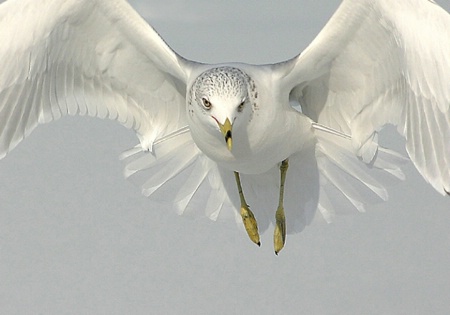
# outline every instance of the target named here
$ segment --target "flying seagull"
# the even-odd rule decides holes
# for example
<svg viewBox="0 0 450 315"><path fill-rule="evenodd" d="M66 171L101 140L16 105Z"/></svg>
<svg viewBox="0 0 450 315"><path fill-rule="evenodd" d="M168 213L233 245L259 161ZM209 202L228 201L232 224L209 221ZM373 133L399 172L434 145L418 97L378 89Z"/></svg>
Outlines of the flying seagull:
<svg viewBox="0 0 450 315"><path fill-rule="evenodd" d="M126 161L125 176L140 184L144 195L170 202L178 213L204 214L214 220L233 216L245 228L251 240L260 246L259 234L272 223L274 227L274 248L276 255L284 246L287 232L298 232L315 217L317 210L328 222L339 208L354 208L363 212L365 204L376 199L387 200L386 183L394 179L405 179L400 166L405 160L401 155L378 144L378 133L386 124L393 124L405 138L408 155L422 176L443 196L450 191L450 15L431 0L344 0L322 31L302 53L285 62L263 65L238 63L206 64L188 60L174 52L125 0L11 0L0 4L0 158L2 158L39 124L46 123L66 115L86 115L116 120L126 127L135 129L140 143L120 156Z"/></svg>

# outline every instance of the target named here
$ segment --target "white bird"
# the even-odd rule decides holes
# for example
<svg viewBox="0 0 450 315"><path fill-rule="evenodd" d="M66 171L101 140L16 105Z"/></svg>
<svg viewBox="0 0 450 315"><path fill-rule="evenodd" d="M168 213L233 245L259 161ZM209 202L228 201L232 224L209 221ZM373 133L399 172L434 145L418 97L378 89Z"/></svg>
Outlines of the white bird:
<svg viewBox="0 0 450 315"><path fill-rule="evenodd" d="M113 119L136 131L140 144L122 155L127 163L125 175L140 184L144 195L170 202L179 213L202 213L214 220L231 216L244 223L250 238L259 245L259 234L273 222L275 254L284 247L286 233L299 231L312 220L318 210L328 222L337 208L354 208L363 212L365 204L376 199L388 199L384 183L389 177L404 179L400 166L403 156L377 145L377 134L385 124L393 124L406 139L407 152L419 172L443 196L450 191L450 15L431 0L345 0L315 40L299 55L284 62L267 65L253 65L240 63L204 64L188 60L175 53L125 0L10 0L0 5L0 159L11 150L40 123L46 123L66 115L87 115Z"/></svg>

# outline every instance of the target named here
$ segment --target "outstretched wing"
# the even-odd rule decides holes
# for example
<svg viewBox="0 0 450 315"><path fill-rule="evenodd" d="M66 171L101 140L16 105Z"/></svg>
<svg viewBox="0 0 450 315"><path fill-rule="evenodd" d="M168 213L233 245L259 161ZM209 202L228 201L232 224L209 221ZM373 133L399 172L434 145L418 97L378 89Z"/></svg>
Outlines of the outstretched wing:
<svg viewBox="0 0 450 315"><path fill-rule="evenodd" d="M64 115L87 115L113 119L136 131L144 149L150 148L154 140L186 125L185 110L186 71L190 64L171 50L151 27L123 0L67 0L63 1L49 0L6 1L0 5L0 156L1 159L39 124L57 119Z"/></svg>
<svg viewBox="0 0 450 315"><path fill-rule="evenodd" d="M230 200L224 183L233 184L232 172L225 172L199 150L193 141L187 126L185 105L186 83L189 72L196 64L180 57L166 45L156 32L133 10L125 0L22 0L6 2L0 5L0 156L2 158L40 123L46 123L66 115L87 115L115 119L127 127L135 129L141 141L140 145L124 154L129 158L125 174L141 185L144 195L162 199L175 206L179 213L194 213L207 216L215 220L227 216L238 215L235 204Z"/></svg>
<svg viewBox="0 0 450 315"><path fill-rule="evenodd" d="M311 45L300 56L274 67L283 74L282 84L286 86L291 99L299 101L303 112L317 122L350 135L357 154L366 162L372 162L378 153L377 131L386 124L398 125L398 130L406 139L407 152L420 173L438 191L443 194L450 191L450 15L432 1L426 0L344 0L340 7Z"/></svg>

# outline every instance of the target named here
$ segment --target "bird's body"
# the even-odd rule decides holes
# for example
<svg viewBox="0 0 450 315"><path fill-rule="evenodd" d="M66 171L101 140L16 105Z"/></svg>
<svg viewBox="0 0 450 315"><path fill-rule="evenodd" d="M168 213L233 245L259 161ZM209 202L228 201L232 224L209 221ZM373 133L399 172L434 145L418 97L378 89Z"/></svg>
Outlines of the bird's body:
<svg viewBox="0 0 450 315"><path fill-rule="evenodd" d="M269 65L253 65L238 63L210 65L187 60L174 52L148 24L123 0L45 0L10 0L0 5L0 157L4 156L39 124L57 119L64 115L86 115L113 119L136 131L140 144L122 155L127 162L125 176L136 179L145 195L170 201L179 213L200 212L214 220L231 215L239 221L250 222L246 229L254 242L259 243L258 228L247 203L252 206L260 230L265 230L271 223L275 225L275 252L281 250L287 232L298 232L313 219L317 209L328 222L339 208L355 208L362 212L366 203L375 198L385 200L388 196L383 181L387 177L404 179L399 164L405 159L393 152L378 145L378 131L387 124L393 124L406 139L407 152L422 176L439 192L445 195L450 189L450 21L449 14L429 0L345 0L315 40L300 54L286 61ZM274 200L278 200L278 211L273 216Z"/></svg>
<svg viewBox="0 0 450 315"><path fill-rule="evenodd" d="M236 171L246 174L263 174L296 152L300 151L305 140L312 137L312 121L291 107L288 98L282 99L277 91L277 77L270 81L272 77L267 75L270 71L270 67L264 68L243 64L235 65L215 65L204 72L211 73L236 73L240 78L243 85L243 94L227 96L225 101L232 104L239 104L244 96L248 98L248 113L244 121L237 120L238 125L233 127L233 151L228 150L224 143L223 136L219 133L210 132L207 125L201 123L197 116L189 113L196 104L193 95L195 89L191 87L187 96L187 104L189 128L194 141L204 154L220 165L232 171ZM227 82L221 82L220 75L211 75L209 83L223 86ZM201 74L194 73L195 81L199 78L203 87L208 84L207 79L202 79ZM274 87L269 90L260 87ZM260 81L259 78L265 78L265 81ZM280 130L279 126L284 126Z"/></svg>

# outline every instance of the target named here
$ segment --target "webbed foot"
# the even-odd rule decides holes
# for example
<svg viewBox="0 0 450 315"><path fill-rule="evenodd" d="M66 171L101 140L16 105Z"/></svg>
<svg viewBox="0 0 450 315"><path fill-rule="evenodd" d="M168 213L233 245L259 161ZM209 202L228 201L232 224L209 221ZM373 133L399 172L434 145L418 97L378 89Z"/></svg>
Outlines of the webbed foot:
<svg viewBox="0 0 450 315"><path fill-rule="evenodd" d="M254 215L247 205L242 205L241 208L241 215L243 220L244 226L250 239L256 244L260 247L260 235L259 237L257 222L254 216Z"/></svg>
<svg viewBox="0 0 450 315"><path fill-rule="evenodd" d="M275 254L278 255L278 254L283 248L285 243L286 237L286 223L285 218L284 209L282 206L277 209L275 217L276 218L276 222L274 232L274 239L273 237Z"/></svg>

